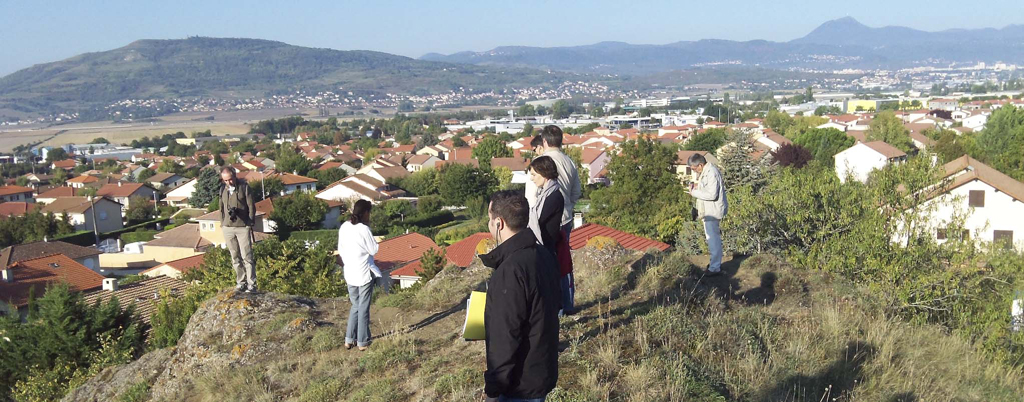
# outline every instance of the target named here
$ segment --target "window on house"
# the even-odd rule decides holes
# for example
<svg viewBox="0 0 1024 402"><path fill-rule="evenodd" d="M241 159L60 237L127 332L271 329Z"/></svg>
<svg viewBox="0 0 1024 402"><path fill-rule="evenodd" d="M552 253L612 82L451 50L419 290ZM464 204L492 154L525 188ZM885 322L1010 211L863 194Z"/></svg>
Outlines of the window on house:
<svg viewBox="0 0 1024 402"><path fill-rule="evenodd" d="M982 190L970 190L969 193L969 206L974 207L985 207L985 192Z"/></svg>
<svg viewBox="0 0 1024 402"><path fill-rule="evenodd" d="M1005 248L1011 248L1013 244L1013 231L1009 230L994 230L993 237L993 241L998 244L1002 244Z"/></svg>
<svg viewBox="0 0 1024 402"><path fill-rule="evenodd" d="M939 240L946 240L947 236L946 229L937 229L936 232L936 239Z"/></svg>

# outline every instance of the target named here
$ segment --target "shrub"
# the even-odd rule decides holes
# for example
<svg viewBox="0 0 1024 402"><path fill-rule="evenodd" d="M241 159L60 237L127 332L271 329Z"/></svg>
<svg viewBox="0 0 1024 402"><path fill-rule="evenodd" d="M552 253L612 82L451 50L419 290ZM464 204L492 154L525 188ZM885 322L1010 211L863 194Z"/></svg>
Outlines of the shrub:
<svg viewBox="0 0 1024 402"><path fill-rule="evenodd" d="M619 245L615 239L609 237L603 236L595 236L587 241L586 246L594 248L600 250L604 250L608 248L615 247Z"/></svg>

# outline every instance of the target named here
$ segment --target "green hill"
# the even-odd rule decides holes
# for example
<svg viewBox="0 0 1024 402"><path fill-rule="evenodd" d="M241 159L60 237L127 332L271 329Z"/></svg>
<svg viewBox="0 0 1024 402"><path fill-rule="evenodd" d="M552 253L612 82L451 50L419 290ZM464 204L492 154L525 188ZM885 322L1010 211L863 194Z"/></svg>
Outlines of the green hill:
<svg viewBox="0 0 1024 402"><path fill-rule="evenodd" d="M917 325L885 317L869 290L821 273L794 268L775 257L761 255L727 261L722 278L703 279L689 257L679 252L639 254L613 246L598 249L589 247L573 252L577 268L579 315L562 319L559 386L547 400L555 402L609 401L993 401L1018 400L1024 389L1021 372L991 360L967 342L932 325ZM308 401L479 401L484 367L484 343L460 340L466 293L481 286L491 271L477 263L464 270L449 267L421 289L376 298L372 314L375 341L367 353L343 349L343 331L348 309L348 299L315 299L270 293L253 295L223 291L198 308L176 348L156 350L129 364L108 369L68 394L64 401L95 400L156 401L265 400Z"/></svg>
<svg viewBox="0 0 1024 402"><path fill-rule="evenodd" d="M0 106L23 111L65 111L130 99L210 96L229 97L257 96L303 89L337 91L342 86L346 92L428 94L455 90L461 87L485 90L515 85L540 85L570 76L520 68L483 67L420 60L373 51L346 51L301 47L273 41L249 39L194 37L182 40L140 40L114 50L79 55L65 60L33 66L0 78Z"/></svg>

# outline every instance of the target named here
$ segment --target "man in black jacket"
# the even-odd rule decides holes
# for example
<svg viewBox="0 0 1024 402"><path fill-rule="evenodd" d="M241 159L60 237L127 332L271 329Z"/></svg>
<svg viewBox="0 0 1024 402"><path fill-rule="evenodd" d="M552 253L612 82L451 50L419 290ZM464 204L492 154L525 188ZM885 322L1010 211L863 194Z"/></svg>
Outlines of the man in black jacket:
<svg viewBox="0 0 1024 402"><path fill-rule="evenodd" d="M513 191L500 191L490 198L488 228L498 245L492 252L481 256L482 263L495 269L488 283L485 312L487 370L485 374L485 390L487 401L543 401L557 383L558 369L558 343L560 296L558 285L558 268L554 256L538 243L533 231L527 230L529 208L526 198L520 193Z"/></svg>

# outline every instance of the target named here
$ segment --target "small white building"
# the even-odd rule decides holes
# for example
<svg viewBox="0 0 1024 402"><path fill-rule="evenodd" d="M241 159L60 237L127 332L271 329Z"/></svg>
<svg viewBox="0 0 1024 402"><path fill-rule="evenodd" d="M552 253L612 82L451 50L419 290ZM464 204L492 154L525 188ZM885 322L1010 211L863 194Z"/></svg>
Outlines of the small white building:
<svg viewBox="0 0 1024 402"><path fill-rule="evenodd" d="M866 182L870 173L874 170L883 168L891 163L899 163L905 160L907 156L904 152L882 141L872 141L874 142L859 143L835 155L835 168L840 181L844 183L848 175L859 182Z"/></svg>
<svg viewBox="0 0 1024 402"><path fill-rule="evenodd" d="M1024 184L966 155L944 165L946 185L929 200L936 208L929 218L928 228L938 241L943 242L948 239L965 236L980 242L1003 241L1019 250L1024 250ZM947 228L958 213L966 213L963 230L968 233L952 233Z"/></svg>
<svg viewBox="0 0 1024 402"><path fill-rule="evenodd" d="M189 199L195 191L198 179L192 179L177 187L168 192L163 200L169 205L177 207L187 207Z"/></svg>

